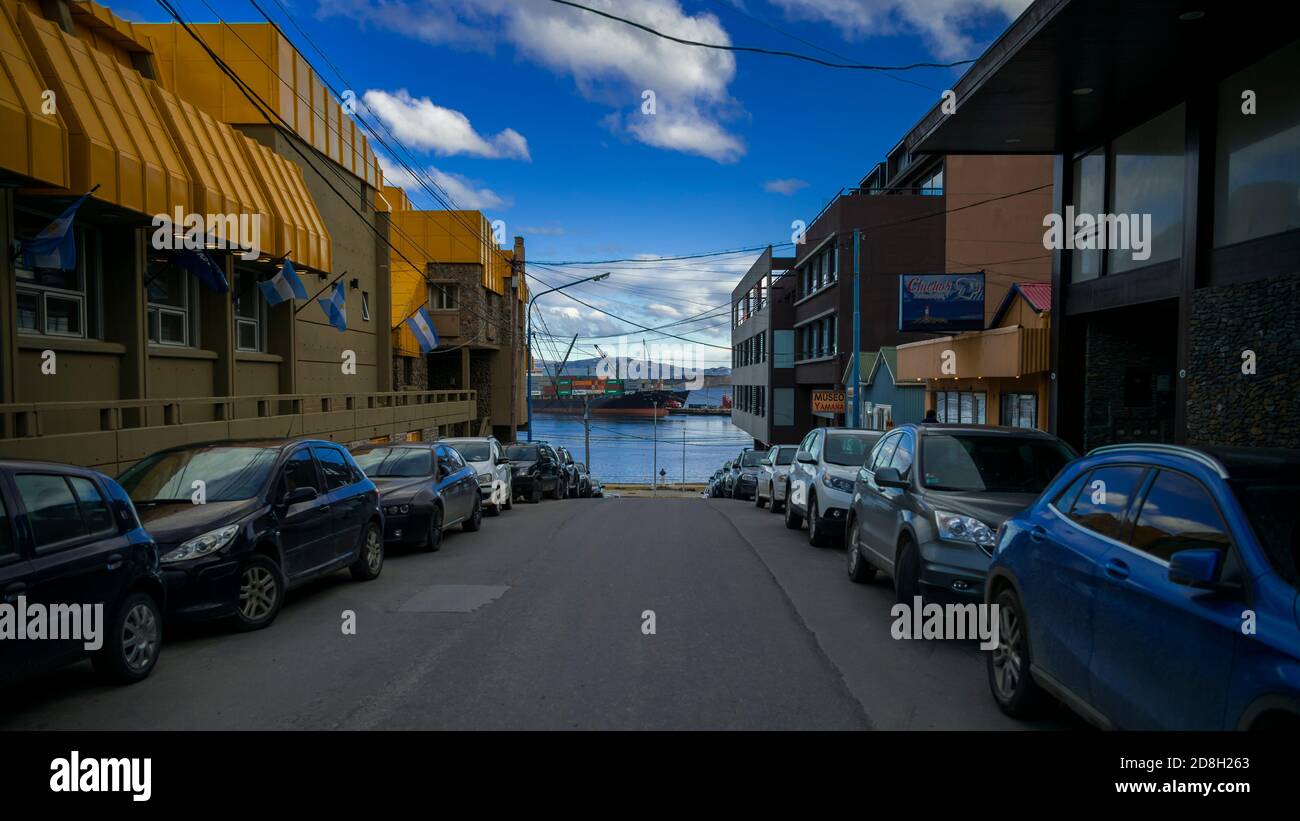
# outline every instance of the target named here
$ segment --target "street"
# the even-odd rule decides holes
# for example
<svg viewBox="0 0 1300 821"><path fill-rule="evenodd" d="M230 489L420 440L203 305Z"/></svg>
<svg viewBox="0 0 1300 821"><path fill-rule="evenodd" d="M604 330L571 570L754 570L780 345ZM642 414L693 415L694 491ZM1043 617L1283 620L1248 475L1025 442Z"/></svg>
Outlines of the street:
<svg viewBox="0 0 1300 821"><path fill-rule="evenodd" d="M2 729L956 729L1081 728L1083 724L1061 709L1049 723L1029 725L1002 716L989 696L982 655L974 643L893 640L890 636L892 589L884 578L864 587L847 581L842 550L810 548L804 531L789 531L769 511L732 500L613 498L524 504L486 521L480 533L450 532L437 554L392 552L378 580L357 584L342 572L292 593L276 622L263 631L238 635L214 627L172 629L152 677L132 687L99 686L86 662L20 685L6 692ZM345 610L356 614L356 635L345 635L342 628ZM646 610L654 612L654 635L642 633Z"/></svg>

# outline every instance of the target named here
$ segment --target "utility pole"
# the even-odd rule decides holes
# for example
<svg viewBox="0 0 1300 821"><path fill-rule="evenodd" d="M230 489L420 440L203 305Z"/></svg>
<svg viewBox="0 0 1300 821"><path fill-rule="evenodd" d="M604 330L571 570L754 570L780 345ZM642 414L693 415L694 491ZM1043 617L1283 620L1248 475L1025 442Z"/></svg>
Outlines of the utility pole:
<svg viewBox="0 0 1300 821"><path fill-rule="evenodd" d="M528 356L526 358L526 364L532 357L534 334L531 320L532 310L536 300L542 296L587 282L601 281L609 277L609 271L601 274L574 281L543 291L532 296L529 301L526 313L527 321ZM527 441L531 442L533 438L532 419L532 368L528 367L528 391L527 402L528 424L528 432Z"/></svg>
<svg viewBox="0 0 1300 821"><path fill-rule="evenodd" d="M860 335L861 331L860 320L860 282L859 267L860 231L856 228L853 232L853 297L852 358L853 400L852 405L853 421L847 427L855 428L861 426L861 386Z"/></svg>
<svg viewBox="0 0 1300 821"><path fill-rule="evenodd" d="M589 421L590 397L586 396L584 403L584 413L583 417L584 423L584 459L588 472L591 471L590 448L590 426Z"/></svg>
<svg viewBox="0 0 1300 821"><path fill-rule="evenodd" d="M657 420L658 416L657 412L658 404L656 400L652 404L653 428L654 432L653 436L652 465L652 494L657 497L657 481L658 477L657 450Z"/></svg>
<svg viewBox="0 0 1300 821"><path fill-rule="evenodd" d="M682 483L683 489L686 482L686 428L684 423L682 435Z"/></svg>

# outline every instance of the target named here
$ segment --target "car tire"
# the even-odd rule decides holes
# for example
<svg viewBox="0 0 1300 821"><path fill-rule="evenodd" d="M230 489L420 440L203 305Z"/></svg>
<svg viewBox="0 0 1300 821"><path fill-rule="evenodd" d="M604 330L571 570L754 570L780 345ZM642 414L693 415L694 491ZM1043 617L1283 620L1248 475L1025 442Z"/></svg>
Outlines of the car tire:
<svg viewBox="0 0 1300 821"><path fill-rule="evenodd" d="M1024 617L1024 608L1014 590L1008 587L999 592L995 600L998 609L999 627L999 645L987 653L988 682L995 701L1004 713L1015 718L1025 719L1041 715L1051 703L1050 697L1033 679L1030 669L1030 655L1027 626Z"/></svg>
<svg viewBox="0 0 1300 821"><path fill-rule="evenodd" d="M433 510L430 514L424 546L422 548L422 552L437 552L441 547L443 535L442 525L443 519L443 510L441 504L435 504Z"/></svg>
<svg viewBox="0 0 1300 821"><path fill-rule="evenodd" d="M787 502L785 508L784 524L787 529L792 529L797 530L801 528L803 521L803 516L800 514Z"/></svg>
<svg viewBox="0 0 1300 821"><path fill-rule="evenodd" d="M896 595L896 601L911 606L916 598L920 593L919 574L920 568L920 558L918 548L910 538L904 537L898 551L894 574L894 584Z"/></svg>
<svg viewBox="0 0 1300 821"><path fill-rule="evenodd" d="M761 509L765 507L765 502L756 485L754 493L754 502L756 507Z"/></svg>
<svg viewBox="0 0 1300 821"><path fill-rule="evenodd" d="M810 546L823 547L828 544L828 540L825 525L819 524L820 516L815 495L811 495L809 500L808 513L808 538Z"/></svg>
<svg viewBox="0 0 1300 821"><path fill-rule="evenodd" d="M475 532L479 530L482 524L483 514L483 509L481 499L475 499L471 515L462 522L462 529L466 532Z"/></svg>
<svg viewBox="0 0 1300 821"><path fill-rule="evenodd" d="M132 684L147 678L158 660L162 637L162 615L158 603L153 596L140 590L129 594L118 609L103 646L91 658L95 674L106 682L114 684Z"/></svg>
<svg viewBox="0 0 1300 821"><path fill-rule="evenodd" d="M501 505L497 503L493 502L487 505L486 515L495 517L500 515L501 511ZM480 497L481 499L481 492Z"/></svg>
<svg viewBox="0 0 1300 821"><path fill-rule="evenodd" d="M862 556L858 543L858 530L856 521L850 520L846 525L846 537L845 541L847 574L851 581L858 584L865 584L874 580L878 572L877 568Z"/></svg>
<svg viewBox="0 0 1300 821"><path fill-rule="evenodd" d="M537 504L542 501L543 495L540 484L539 482L534 482L530 495L529 500L531 504Z"/></svg>
<svg viewBox="0 0 1300 821"><path fill-rule="evenodd" d="M514 495L512 482L508 484L507 491L505 495L504 510L512 510L513 508Z"/></svg>
<svg viewBox="0 0 1300 821"><path fill-rule="evenodd" d="M233 621L235 629L240 632L249 632L266 628L274 621L283 603L285 584L283 575L278 564L268 556L261 554L253 554L245 559L240 568L240 594L237 602L238 608Z"/></svg>
<svg viewBox="0 0 1300 821"><path fill-rule="evenodd" d="M364 528L361 537L359 556L349 568L352 578L359 581L369 581L378 577L381 573L384 561L384 544L382 531L378 523L371 521Z"/></svg>

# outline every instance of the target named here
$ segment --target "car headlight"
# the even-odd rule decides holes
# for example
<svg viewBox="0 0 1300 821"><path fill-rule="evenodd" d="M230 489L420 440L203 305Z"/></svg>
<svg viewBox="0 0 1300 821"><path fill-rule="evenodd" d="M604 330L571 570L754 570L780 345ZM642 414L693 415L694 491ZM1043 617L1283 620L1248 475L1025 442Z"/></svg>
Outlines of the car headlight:
<svg viewBox="0 0 1300 821"><path fill-rule="evenodd" d="M491 483L494 479L494 474L485 472L478 474L478 480L482 483Z"/></svg>
<svg viewBox="0 0 1300 821"><path fill-rule="evenodd" d="M996 538L995 532L982 522L975 518L960 514L936 510L935 517L940 537L944 539L973 543L983 547L990 548L995 544Z"/></svg>
<svg viewBox="0 0 1300 821"><path fill-rule="evenodd" d="M208 555L228 545L236 536L240 529L239 525L231 525L206 533L185 542L160 557L160 563L174 563L193 559Z"/></svg>
<svg viewBox="0 0 1300 821"><path fill-rule="evenodd" d="M399 504L388 505L384 507L384 513L387 515L404 515L410 512L411 506L408 502Z"/></svg>
<svg viewBox="0 0 1300 821"><path fill-rule="evenodd" d="M828 487L842 492L851 493L854 491L854 483L846 479L833 476L829 474L823 474L821 478L822 483Z"/></svg>

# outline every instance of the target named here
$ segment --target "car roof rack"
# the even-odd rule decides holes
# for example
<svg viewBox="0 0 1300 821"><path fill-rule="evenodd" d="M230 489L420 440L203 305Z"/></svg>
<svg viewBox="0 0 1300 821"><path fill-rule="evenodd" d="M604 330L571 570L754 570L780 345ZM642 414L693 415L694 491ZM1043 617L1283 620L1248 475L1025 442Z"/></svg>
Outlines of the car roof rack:
<svg viewBox="0 0 1300 821"><path fill-rule="evenodd" d="M1157 443L1131 443L1107 445L1089 451L1088 456L1134 450L1143 450L1168 455L1185 457L1191 459L1216 472L1219 477L1226 480L1229 476L1227 469L1219 460L1199 450L1186 446Z"/></svg>

